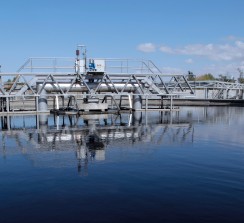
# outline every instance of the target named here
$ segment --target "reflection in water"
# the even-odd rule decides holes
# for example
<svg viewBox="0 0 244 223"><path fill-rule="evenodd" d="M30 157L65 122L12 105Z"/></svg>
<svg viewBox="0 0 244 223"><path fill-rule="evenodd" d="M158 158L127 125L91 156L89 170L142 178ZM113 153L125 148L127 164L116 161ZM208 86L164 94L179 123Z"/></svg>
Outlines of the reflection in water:
<svg viewBox="0 0 244 223"><path fill-rule="evenodd" d="M98 161L104 161L106 156L106 148L110 145L121 145L125 147L128 145L137 145L141 143L168 144L186 142L191 143L193 140L193 127L192 123L180 120L179 113L159 112L135 112L133 113L111 114L95 114L79 116L74 115L66 116L44 115L19 117L1 117L2 124L1 127L3 131L1 143L3 146L3 155L11 154L11 152L17 152L21 150L23 154L35 163L37 162L35 155L41 152L62 152L74 150L78 161L78 171L86 176L89 162ZM11 145L5 146L6 139L12 139L12 145L16 145L20 150L8 149ZM56 165L64 165L60 163Z"/></svg>
<svg viewBox="0 0 244 223"><path fill-rule="evenodd" d="M178 112L140 112L116 114L95 114L79 116L74 115L66 116L45 115L31 116L13 116L1 117L1 128L2 130L1 139L2 154L4 158L9 154L16 153L20 150L27 158L32 160L34 164L41 163L35 156L35 154L57 151L59 153L67 151L74 150L78 163L78 171L82 174L87 174L88 162L104 161L106 157L106 150L109 145L113 145L125 147L129 145L139 146L143 143L152 143L158 145L167 145L185 143L193 143L194 139L194 124L201 122L228 122L228 117L232 115L233 110L226 107L222 109L211 107L199 108L192 108L182 109ZM66 161L56 163L51 161L53 166L67 165ZM233 114L236 118L238 113L236 108ZM6 144L7 139L11 143ZM62 158L67 160L67 156ZM15 148L19 149L17 152Z"/></svg>
<svg viewBox="0 0 244 223"><path fill-rule="evenodd" d="M76 222L81 219L85 222L222 222L244 222L243 212L244 204L243 178L244 168L243 162L244 156L244 139L242 135L244 123L244 108L224 107L184 107L178 112L169 113L165 112L145 112L131 113L75 116L55 116L51 115L33 116L13 116L1 117L0 136L0 174L1 178L0 193L0 222L16 222L16 218L21 222Z"/></svg>

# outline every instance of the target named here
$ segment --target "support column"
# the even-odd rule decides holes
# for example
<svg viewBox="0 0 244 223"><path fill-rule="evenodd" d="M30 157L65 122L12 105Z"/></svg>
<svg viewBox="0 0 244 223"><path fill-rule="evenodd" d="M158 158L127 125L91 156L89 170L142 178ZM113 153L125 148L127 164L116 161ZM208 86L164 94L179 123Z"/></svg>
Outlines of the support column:
<svg viewBox="0 0 244 223"><path fill-rule="evenodd" d="M129 93L128 96L129 105L130 111L132 108L132 104L131 95Z"/></svg>
<svg viewBox="0 0 244 223"><path fill-rule="evenodd" d="M59 100L57 94L55 97L55 101L56 109L59 110Z"/></svg>
<svg viewBox="0 0 244 223"><path fill-rule="evenodd" d="M228 99L229 97L229 89L225 89L224 92L224 99Z"/></svg>
<svg viewBox="0 0 244 223"><path fill-rule="evenodd" d="M239 89L237 89L236 92L236 99L239 99Z"/></svg>
<svg viewBox="0 0 244 223"><path fill-rule="evenodd" d="M240 99L244 99L244 91L242 90L241 89L241 93L240 96L241 94Z"/></svg>
<svg viewBox="0 0 244 223"><path fill-rule="evenodd" d="M48 112L48 108L47 99L46 91L47 90L43 89L40 94L38 100L38 111L41 112ZM43 86L40 85L37 85L37 90L39 93L39 89Z"/></svg>
<svg viewBox="0 0 244 223"><path fill-rule="evenodd" d="M40 93L40 94L37 101L38 101L38 105L37 106L38 112L48 112L48 108L47 99L46 91L44 88ZM38 114L39 125L40 129L44 132L46 131L48 123L48 115L46 114L40 114L39 116ZM37 87L37 91L38 93L42 86L42 85L38 84Z"/></svg>
<svg viewBox="0 0 244 223"><path fill-rule="evenodd" d="M208 99L208 88L205 88L205 99Z"/></svg>
<svg viewBox="0 0 244 223"><path fill-rule="evenodd" d="M6 98L2 97L0 99L0 111L3 112L7 110L6 107L7 107Z"/></svg>
<svg viewBox="0 0 244 223"><path fill-rule="evenodd" d="M229 91L228 93L229 90L227 89L223 89L222 92L222 99L228 99L228 95ZM221 99L221 95L220 93L220 97Z"/></svg>
<svg viewBox="0 0 244 223"><path fill-rule="evenodd" d="M10 110L10 100L9 99L11 98L7 97L6 98L6 110L9 114Z"/></svg>
<svg viewBox="0 0 244 223"><path fill-rule="evenodd" d="M141 95L133 95L133 110L141 110L142 108L142 99ZM138 90L134 93L136 94L140 94L138 91Z"/></svg>

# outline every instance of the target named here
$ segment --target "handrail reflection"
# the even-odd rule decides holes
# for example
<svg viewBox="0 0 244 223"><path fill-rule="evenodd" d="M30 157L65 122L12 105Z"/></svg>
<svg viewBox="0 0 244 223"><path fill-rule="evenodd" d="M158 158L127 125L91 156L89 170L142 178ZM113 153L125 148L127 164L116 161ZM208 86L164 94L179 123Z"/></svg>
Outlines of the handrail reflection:
<svg viewBox="0 0 244 223"><path fill-rule="evenodd" d="M78 172L83 175L87 175L88 163L90 162L105 161L106 150L109 145L111 147L120 145L126 147L129 145L133 146L144 143L163 144L163 145L175 143L192 143L194 138L193 133L193 124L181 121L177 113L157 112L153 113L137 112L132 113L112 114L98 114L78 116L68 116L42 115L29 117L25 117L25 122L19 121L24 117L19 117L19 120L15 117L20 123L16 122L11 122L10 129L1 132L2 137L1 141L3 158L12 152L19 153L19 150L23 154L35 164L41 160L37 157L41 154L48 153L52 156L51 152L74 151L77 162ZM2 127L10 128L4 122L8 120L4 118ZM14 147L19 148L16 150L8 149L8 147ZM36 127L32 124L37 123Z"/></svg>
<svg viewBox="0 0 244 223"><path fill-rule="evenodd" d="M42 114L37 116L4 116L0 117L1 121L0 142L0 154L4 158L13 154L22 154L35 165L41 165L59 167L69 165L74 165L74 158L77 162L78 172L82 175L87 175L88 166L90 162L107 162L106 154L112 148L130 148L134 146L138 148L142 148L146 147L149 151L154 145L160 145L158 148L166 146L188 144L194 143L194 128L195 124L216 123L228 123L231 119L240 122L243 115L243 108L236 108L224 107L220 109L212 107L204 108L189 107L176 112L142 112L111 114L94 114L78 116L74 115L66 116L59 116Z"/></svg>

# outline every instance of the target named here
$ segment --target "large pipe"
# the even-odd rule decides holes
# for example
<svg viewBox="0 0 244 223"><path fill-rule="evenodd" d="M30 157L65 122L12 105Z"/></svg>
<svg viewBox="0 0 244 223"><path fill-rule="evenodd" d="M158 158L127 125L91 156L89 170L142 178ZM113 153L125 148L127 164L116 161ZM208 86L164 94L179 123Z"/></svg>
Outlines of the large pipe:
<svg viewBox="0 0 244 223"><path fill-rule="evenodd" d="M136 95L133 95L133 107L132 105L133 110L141 110L142 108L142 98L138 89L138 84L133 84L117 83L112 84L110 83L104 84L104 83L99 86L98 92L111 92L116 91L115 88L119 91L128 92L132 92ZM71 88L71 84L65 83L63 83L58 85L56 84L50 85L52 84L46 84L43 90L43 92L39 99L38 103L39 107L39 111L43 111L47 110L47 101L45 95L46 92L60 92L61 88L63 92L67 92L69 89L69 92L87 92L88 90L86 86L84 85L74 84ZM98 84L96 83L89 83L89 88L93 90L97 88ZM41 86L40 84L39 87Z"/></svg>
<svg viewBox="0 0 244 223"><path fill-rule="evenodd" d="M46 84L44 88L47 92L60 92L60 88L65 92L69 90L69 92L87 92L88 90L86 86L84 85L74 84L70 90L70 87L71 85L67 83L63 83L58 85L56 84L50 85L52 84ZM101 84L99 87L98 91L101 92L109 92L116 91L115 88L119 91L123 90L123 92L135 92L138 88L138 84L127 84L125 87L125 83L117 83L113 84L109 83L107 84ZM90 83L88 84L89 88L94 90L97 88L98 84Z"/></svg>

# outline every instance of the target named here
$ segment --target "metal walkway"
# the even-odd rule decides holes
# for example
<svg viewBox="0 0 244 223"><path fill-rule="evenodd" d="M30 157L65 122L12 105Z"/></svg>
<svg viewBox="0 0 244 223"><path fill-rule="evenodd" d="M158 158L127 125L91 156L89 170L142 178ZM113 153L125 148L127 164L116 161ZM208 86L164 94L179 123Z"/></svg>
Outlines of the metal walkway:
<svg viewBox="0 0 244 223"><path fill-rule="evenodd" d="M166 99L171 99L170 108L173 109L172 100L182 95L188 95L194 93L192 88L187 81L184 75L164 75L155 64L151 61L127 59L111 59L95 58L87 59L84 51L80 59L80 50L77 50L77 58L30 58L20 67L16 73L1 73L0 92L0 111L8 113L11 112L22 112L26 111L41 112L47 112L51 109L56 109L72 107L73 109L80 110L87 104L100 107L104 109L115 108L119 110L125 107L132 110L148 109L148 105L147 101L152 98L161 100ZM10 77L14 78L12 82L3 83L3 80ZM101 103L107 103L111 103L107 107L103 108ZM88 110L92 108L89 105Z"/></svg>
<svg viewBox="0 0 244 223"><path fill-rule="evenodd" d="M192 82L192 81L188 83L192 86L191 87L195 89L196 94L196 98L201 99L201 98L206 99L220 99L218 100L225 99L243 99L244 93L244 84L239 83L235 82L231 82L213 81L202 81Z"/></svg>
<svg viewBox="0 0 244 223"><path fill-rule="evenodd" d="M52 57L46 58L30 58L20 67L16 73L0 73L0 113L25 112L50 112L50 110L67 110L80 111L118 109L140 110L153 108L156 109L174 109L173 104L173 99L191 97L207 99L243 99L244 85L237 83L221 82L217 81L203 82L188 82L184 75L165 75L151 60L117 59L91 58L86 58L86 50L84 46L78 46L75 58L58 58ZM156 101L154 106L149 107L148 101L152 99ZM11 77L12 81L6 82Z"/></svg>

